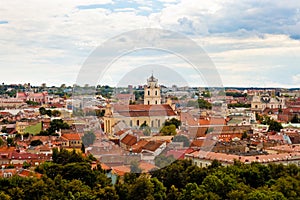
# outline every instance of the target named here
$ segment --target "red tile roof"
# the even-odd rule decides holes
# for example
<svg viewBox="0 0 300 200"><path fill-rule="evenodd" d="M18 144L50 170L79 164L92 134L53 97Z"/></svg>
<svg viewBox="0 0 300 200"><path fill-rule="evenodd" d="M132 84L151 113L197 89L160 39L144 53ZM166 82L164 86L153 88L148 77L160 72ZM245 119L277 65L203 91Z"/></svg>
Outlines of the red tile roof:
<svg viewBox="0 0 300 200"><path fill-rule="evenodd" d="M143 149L148 150L153 152L161 146L164 142L162 141L149 141L143 148Z"/></svg>
<svg viewBox="0 0 300 200"><path fill-rule="evenodd" d="M218 160L222 162L233 163L235 159L236 160L239 160L244 163L258 162L262 163L273 162L283 161L289 159L299 159L300 154L298 153L291 153L293 154L288 153L274 154L265 155L247 156L242 156L230 154L220 153L201 151L196 151L188 155L188 156L192 156L196 158L199 158L209 160L214 160L214 159Z"/></svg>
<svg viewBox="0 0 300 200"><path fill-rule="evenodd" d="M140 153L145 145L150 141L142 140L140 140L140 141L133 145L132 147L132 151L135 153Z"/></svg>
<svg viewBox="0 0 300 200"><path fill-rule="evenodd" d="M130 166L128 165L124 166L126 165L121 165L123 166L116 166L112 167L112 172L118 175L119 176L123 176L126 174L124 173L129 173L130 171Z"/></svg>
<svg viewBox="0 0 300 200"><path fill-rule="evenodd" d="M62 138L64 138L68 140L81 140L81 138L79 134L77 133L64 133L66 134L62 134Z"/></svg>
<svg viewBox="0 0 300 200"><path fill-rule="evenodd" d="M205 118L199 119L199 124L202 125L225 125L226 123L226 119L222 118L218 118L214 117L215 118Z"/></svg>
<svg viewBox="0 0 300 200"><path fill-rule="evenodd" d="M121 143L125 144L126 146L130 146L134 145L137 141L137 137L130 134L127 134L121 141Z"/></svg>
<svg viewBox="0 0 300 200"><path fill-rule="evenodd" d="M198 125L198 120L193 117L190 113L186 112L181 112L180 114L180 118L181 122L185 124L190 126L194 126Z"/></svg>
<svg viewBox="0 0 300 200"><path fill-rule="evenodd" d="M129 117L151 116L177 116L177 115L171 107L171 106L167 104L157 105L126 105L114 104L113 106L114 112L122 116Z"/></svg>
<svg viewBox="0 0 300 200"><path fill-rule="evenodd" d="M42 174L32 171L24 169L18 174L20 177L34 177L41 178L42 176Z"/></svg>
<svg viewBox="0 0 300 200"><path fill-rule="evenodd" d="M148 172L154 169L158 169L157 168L156 166L152 164L147 162L142 161L139 163L139 166L142 170L142 172Z"/></svg>

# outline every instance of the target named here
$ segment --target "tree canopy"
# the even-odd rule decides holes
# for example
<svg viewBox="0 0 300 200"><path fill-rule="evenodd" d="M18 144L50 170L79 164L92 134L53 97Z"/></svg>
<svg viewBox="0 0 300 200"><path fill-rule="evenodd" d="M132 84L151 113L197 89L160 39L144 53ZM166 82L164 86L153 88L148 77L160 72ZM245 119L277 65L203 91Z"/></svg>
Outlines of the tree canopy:
<svg viewBox="0 0 300 200"><path fill-rule="evenodd" d="M280 164L275 164L263 165L258 163L246 164L236 161L233 165L224 167L218 161L214 161L210 167L206 168L200 168L195 165L189 160L178 160L158 170L150 172L150 174L140 173L125 173L124 177L118 179L116 184L112 185L111 179L106 176L107 171L101 169L100 164L93 170L88 157L83 157L75 151L58 150L54 148L53 157L53 162L45 162L36 168L36 172L43 174L42 178L14 176L10 178L0 178L0 199L22 199L26 200L53 199L89 199L93 200L100 199L116 200L147 199L158 200L211 199L260 199L264 200L279 199L298 199L300 195L300 167L292 164L287 166ZM139 170L137 163L132 163L132 171Z"/></svg>

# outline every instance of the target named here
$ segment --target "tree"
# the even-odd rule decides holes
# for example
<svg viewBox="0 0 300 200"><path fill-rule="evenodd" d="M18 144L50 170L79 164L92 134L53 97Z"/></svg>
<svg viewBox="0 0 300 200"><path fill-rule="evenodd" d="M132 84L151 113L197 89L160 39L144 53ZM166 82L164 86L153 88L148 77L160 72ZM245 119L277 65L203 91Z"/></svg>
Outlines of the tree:
<svg viewBox="0 0 300 200"><path fill-rule="evenodd" d="M190 146L190 142L188 138L186 136L182 135L176 135L175 137L174 135L173 142L182 142L184 147L189 147Z"/></svg>
<svg viewBox="0 0 300 200"><path fill-rule="evenodd" d="M0 191L0 199L3 200L11 200L11 197L9 195L2 191Z"/></svg>
<svg viewBox="0 0 300 200"><path fill-rule="evenodd" d="M214 175L209 175L203 180L202 184L204 187L206 191L208 191L218 194L220 194L223 189L224 189L224 185L223 181L216 176Z"/></svg>
<svg viewBox="0 0 300 200"><path fill-rule="evenodd" d="M52 112L51 110L51 115L55 117L57 117L61 116L61 112L57 110L53 110Z"/></svg>
<svg viewBox="0 0 300 200"><path fill-rule="evenodd" d="M50 122L50 126L47 130L49 134L55 134L55 132L60 130L61 129L68 129L70 128L68 124L62 121L64 120L61 119L55 119Z"/></svg>
<svg viewBox="0 0 300 200"><path fill-rule="evenodd" d="M142 171L140 167L139 168L139 164L138 161L132 161L130 165L130 172L133 173L141 173Z"/></svg>
<svg viewBox="0 0 300 200"><path fill-rule="evenodd" d="M85 147L83 143L82 144L81 149L82 153L85 153Z"/></svg>
<svg viewBox="0 0 300 200"><path fill-rule="evenodd" d="M157 156L156 156L154 160L155 161L155 165L159 167L160 168L166 167L166 166L171 164L172 163L176 160L173 156L174 155L166 156L162 154L161 154Z"/></svg>
<svg viewBox="0 0 300 200"><path fill-rule="evenodd" d="M173 125L172 124L176 126L176 128L179 128L180 124L181 126L181 121L175 118L173 118L169 120L166 120L164 123L165 126Z"/></svg>
<svg viewBox="0 0 300 200"><path fill-rule="evenodd" d="M140 125L140 130L143 130L143 134L146 136L149 136L151 133L151 129L147 124L145 120L141 126Z"/></svg>
<svg viewBox="0 0 300 200"><path fill-rule="evenodd" d="M273 119L272 119L268 116L263 116L262 119L262 124L269 125L269 129L270 131L274 131L278 132L283 128L280 122L278 122Z"/></svg>
<svg viewBox="0 0 300 200"><path fill-rule="evenodd" d="M0 136L0 147L4 145L4 142L2 138Z"/></svg>
<svg viewBox="0 0 300 200"><path fill-rule="evenodd" d="M248 137L247 131L244 131L241 138L243 141L243 139L247 139Z"/></svg>
<svg viewBox="0 0 300 200"><path fill-rule="evenodd" d="M212 109L212 104L207 101L203 99L199 99L197 100L198 106L200 109Z"/></svg>
<svg viewBox="0 0 300 200"><path fill-rule="evenodd" d="M12 138L7 138L7 145L8 147L13 146L15 146L14 139Z"/></svg>
<svg viewBox="0 0 300 200"><path fill-rule="evenodd" d="M299 123L300 121L300 120L297 114L295 114L291 120L291 123Z"/></svg>
<svg viewBox="0 0 300 200"><path fill-rule="evenodd" d="M47 116L52 117L52 111L50 110L46 110L46 115L49 115Z"/></svg>
<svg viewBox="0 0 300 200"><path fill-rule="evenodd" d="M2 133L7 133L7 129L6 126L3 126L1 130Z"/></svg>
<svg viewBox="0 0 300 200"><path fill-rule="evenodd" d="M40 115L46 115L46 109L44 107L40 107L39 110Z"/></svg>
<svg viewBox="0 0 300 200"><path fill-rule="evenodd" d="M181 194L180 193L178 189L173 185L172 185L168 193L167 192L167 196L166 199L169 200L177 200Z"/></svg>
<svg viewBox="0 0 300 200"><path fill-rule="evenodd" d="M26 169L30 167L31 165L27 162L25 161L23 164L22 168Z"/></svg>
<svg viewBox="0 0 300 200"><path fill-rule="evenodd" d="M160 133L162 133L164 135L176 135L177 131L176 133L176 126L173 124L172 124L168 126L163 126L160 131Z"/></svg>
<svg viewBox="0 0 300 200"><path fill-rule="evenodd" d="M154 195L154 184L149 180L151 179L141 176L136 181L132 186L129 192L129 199L134 200L142 200L140 199L154 200L153 193Z"/></svg>
<svg viewBox="0 0 300 200"><path fill-rule="evenodd" d="M90 131L91 132L86 132L82 138L82 143L87 147L94 143L94 142L96 138L95 134L94 133Z"/></svg>
<svg viewBox="0 0 300 200"><path fill-rule="evenodd" d="M154 191L153 196L155 200L162 200L166 199L166 190L167 190L165 186L156 178L151 178L150 180L152 184L153 182L154 187Z"/></svg>
<svg viewBox="0 0 300 200"><path fill-rule="evenodd" d="M30 145L33 146L38 146L43 144L44 143L40 140L34 140L30 142Z"/></svg>

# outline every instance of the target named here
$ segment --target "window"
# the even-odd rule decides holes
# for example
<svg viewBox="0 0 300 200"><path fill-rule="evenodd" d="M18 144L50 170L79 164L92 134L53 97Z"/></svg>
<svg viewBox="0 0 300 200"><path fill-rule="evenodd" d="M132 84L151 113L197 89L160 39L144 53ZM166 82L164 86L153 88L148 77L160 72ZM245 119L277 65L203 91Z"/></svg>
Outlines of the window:
<svg viewBox="0 0 300 200"><path fill-rule="evenodd" d="M156 97L158 93L157 92L156 90L155 93Z"/></svg>
<svg viewBox="0 0 300 200"><path fill-rule="evenodd" d="M132 128L132 120L130 120L130 125Z"/></svg>
<svg viewBox="0 0 300 200"><path fill-rule="evenodd" d="M158 127L160 127L160 120L158 120Z"/></svg>
<svg viewBox="0 0 300 200"><path fill-rule="evenodd" d="M137 126L139 126L139 120L137 120Z"/></svg>
<svg viewBox="0 0 300 200"><path fill-rule="evenodd" d="M150 101L148 101L148 105L150 105Z"/></svg>
<svg viewBox="0 0 300 200"><path fill-rule="evenodd" d="M157 100L156 99L155 104L157 104Z"/></svg>
<svg viewBox="0 0 300 200"><path fill-rule="evenodd" d="M150 95L150 91L148 89L148 95Z"/></svg>
<svg viewBox="0 0 300 200"><path fill-rule="evenodd" d="M151 121L151 127L154 127L154 121Z"/></svg>

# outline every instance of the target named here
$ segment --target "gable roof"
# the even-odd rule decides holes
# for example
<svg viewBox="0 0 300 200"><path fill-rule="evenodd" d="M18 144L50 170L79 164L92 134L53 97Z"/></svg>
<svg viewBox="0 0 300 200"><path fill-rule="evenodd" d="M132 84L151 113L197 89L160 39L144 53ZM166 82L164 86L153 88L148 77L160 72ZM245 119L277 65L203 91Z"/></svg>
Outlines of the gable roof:
<svg viewBox="0 0 300 200"><path fill-rule="evenodd" d="M130 134L127 134L121 141L121 143L126 144L124 145L130 146L134 145L137 141L137 137Z"/></svg>
<svg viewBox="0 0 300 200"><path fill-rule="evenodd" d="M114 114L118 114L125 117L132 117L151 116L177 116L177 115L170 105L166 104L156 105L126 105L114 104L113 106L113 110Z"/></svg>
<svg viewBox="0 0 300 200"><path fill-rule="evenodd" d="M77 133L64 133L63 135L62 133L62 138L69 140L81 140L81 138L79 134Z"/></svg>
<svg viewBox="0 0 300 200"><path fill-rule="evenodd" d="M162 141L150 141L145 145L144 145L143 149L148 150L153 152L161 146L164 142Z"/></svg>

